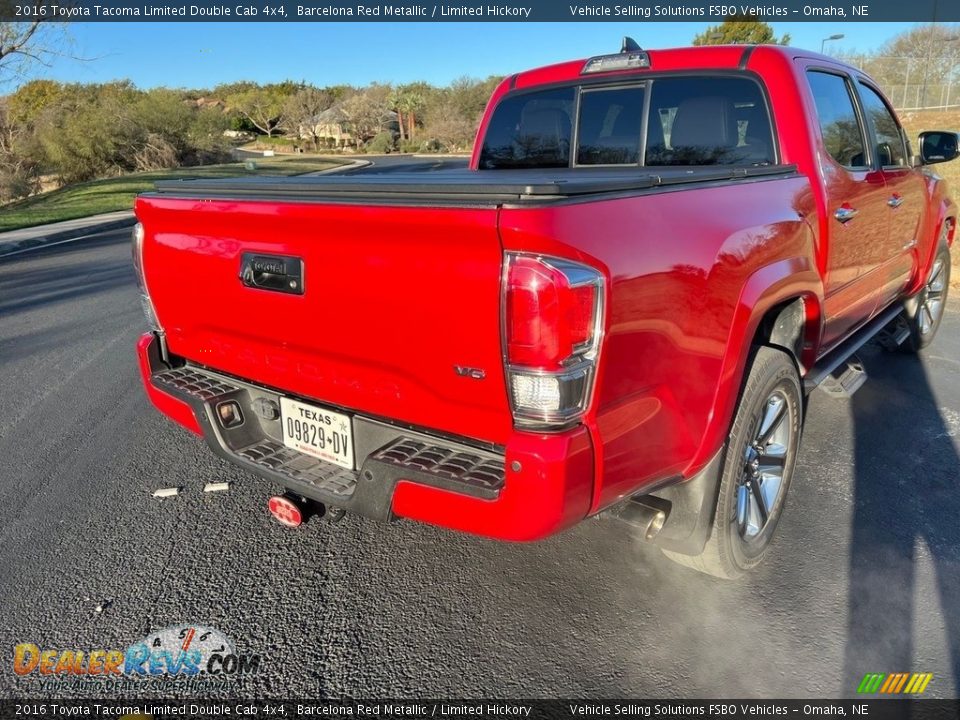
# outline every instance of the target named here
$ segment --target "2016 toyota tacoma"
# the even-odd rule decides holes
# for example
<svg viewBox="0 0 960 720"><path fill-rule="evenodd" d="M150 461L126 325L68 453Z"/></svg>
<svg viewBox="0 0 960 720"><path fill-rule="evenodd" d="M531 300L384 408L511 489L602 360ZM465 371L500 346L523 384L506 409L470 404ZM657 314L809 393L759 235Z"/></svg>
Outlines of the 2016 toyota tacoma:
<svg viewBox="0 0 960 720"><path fill-rule="evenodd" d="M214 452L289 491L269 503L278 519L299 524L304 501L377 519L404 517L500 539L537 540L602 512L629 521L674 559L714 575L734 577L760 562L780 518L794 469L807 394L821 383L837 393L852 392L865 377L852 355L869 338L915 352L932 341L944 312L957 211L939 177L921 167L957 156L956 132L924 132L916 159L892 108L874 82L859 70L804 50L770 46L720 46L644 52L627 38L621 52L518 73L496 88L482 120L469 170L452 172L164 182L137 199L133 254L151 330L138 344L145 389L157 409L207 440Z"/></svg>

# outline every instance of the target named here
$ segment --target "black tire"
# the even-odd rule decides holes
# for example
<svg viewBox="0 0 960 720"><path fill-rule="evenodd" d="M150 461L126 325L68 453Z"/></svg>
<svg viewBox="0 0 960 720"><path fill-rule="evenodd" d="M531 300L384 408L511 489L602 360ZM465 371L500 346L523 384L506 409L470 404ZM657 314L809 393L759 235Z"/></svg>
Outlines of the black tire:
<svg viewBox="0 0 960 720"><path fill-rule="evenodd" d="M946 227L945 229L923 289L917 294L904 302L904 316L910 331L910 337L901 344L899 349L905 352L916 353L926 347L934 340L943 317L950 284L951 256L946 240Z"/></svg>
<svg viewBox="0 0 960 720"><path fill-rule="evenodd" d="M783 510L795 464L802 426L803 396L799 377L793 361L785 352L768 347L758 347L753 357L727 442L712 530L702 554L692 556L664 550L664 554L680 564L720 578L734 579L761 563L773 538ZM783 404L779 422L775 418L765 440L762 433L767 414L776 412L775 399ZM773 486L766 483L777 471L772 461L781 457L782 446L782 472L772 501ZM751 518L765 516L761 525L751 524ZM762 447L764 454L757 455L756 447ZM770 465L757 465L760 458ZM746 513L740 511L745 501L747 505ZM773 468L769 475L763 468Z"/></svg>

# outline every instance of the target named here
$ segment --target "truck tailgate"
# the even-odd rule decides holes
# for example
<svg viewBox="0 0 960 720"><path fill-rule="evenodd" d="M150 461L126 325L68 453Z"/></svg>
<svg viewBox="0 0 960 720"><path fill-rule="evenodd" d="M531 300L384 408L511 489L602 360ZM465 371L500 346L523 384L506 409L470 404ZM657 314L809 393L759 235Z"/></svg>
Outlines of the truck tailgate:
<svg viewBox="0 0 960 720"><path fill-rule="evenodd" d="M171 352L190 361L329 406L497 444L505 443L512 425L502 364L500 309L502 252L497 231L497 207L428 207L181 198L147 195L137 199L136 212L146 231L143 253L145 280ZM302 261L302 294L246 286L240 278L242 264L250 255L295 257Z"/></svg>

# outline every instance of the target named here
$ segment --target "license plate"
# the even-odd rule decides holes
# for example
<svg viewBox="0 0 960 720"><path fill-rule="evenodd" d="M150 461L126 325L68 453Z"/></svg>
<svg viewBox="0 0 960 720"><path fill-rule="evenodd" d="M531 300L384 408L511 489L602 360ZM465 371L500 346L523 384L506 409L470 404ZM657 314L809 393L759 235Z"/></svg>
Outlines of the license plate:
<svg viewBox="0 0 960 720"><path fill-rule="evenodd" d="M351 417L322 408L281 397L281 415L284 445L298 451L351 470L355 468Z"/></svg>

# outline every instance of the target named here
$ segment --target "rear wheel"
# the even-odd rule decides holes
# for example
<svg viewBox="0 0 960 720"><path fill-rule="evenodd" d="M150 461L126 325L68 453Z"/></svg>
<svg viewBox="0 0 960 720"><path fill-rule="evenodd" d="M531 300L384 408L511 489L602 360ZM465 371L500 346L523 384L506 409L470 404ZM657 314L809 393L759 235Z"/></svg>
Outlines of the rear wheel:
<svg viewBox="0 0 960 720"><path fill-rule="evenodd" d="M899 348L907 352L917 352L927 346L933 341L942 320L949 288L951 261L949 249L944 239L942 239L932 265L928 278L922 290L916 295L905 302L904 313L911 335Z"/></svg>
<svg viewBox="0 0 960 720"><path fill-rule="evenodd" d="M711 535L701 555L691 556L664 550L665 554L676 562L718 577L730 579L738 577L761 562L771 542L781 516L794 468L801 432L802 390L794 363L785 352L761 346L756 352L746 380L727 444L718 498Z"/></svg>

